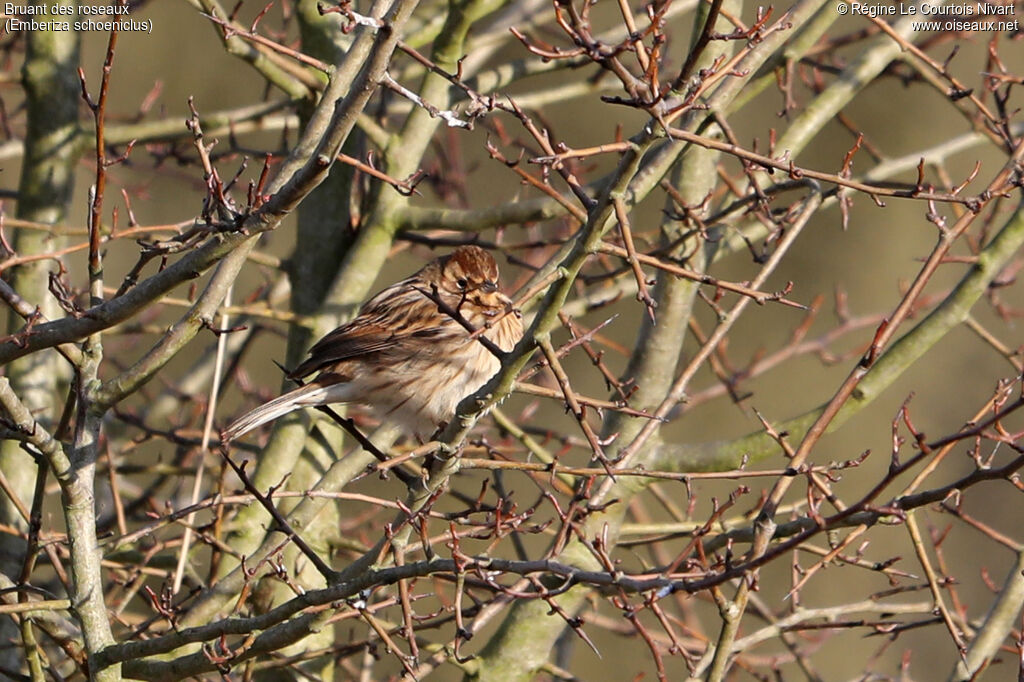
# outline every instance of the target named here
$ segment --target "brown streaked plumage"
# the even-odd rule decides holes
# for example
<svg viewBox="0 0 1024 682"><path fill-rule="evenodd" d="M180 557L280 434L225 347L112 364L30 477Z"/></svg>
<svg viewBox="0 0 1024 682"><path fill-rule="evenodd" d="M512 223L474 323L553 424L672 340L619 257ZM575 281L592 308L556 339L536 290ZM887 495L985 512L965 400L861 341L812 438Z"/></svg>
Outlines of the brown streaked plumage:
<svg viewBox="0 0 1024 682"><path fill-rule="evenodd" d="M523 335L522 323L515 313L504 315L512 302L498 290L498 266L490 253L477 246L464 246L427 264L414 275L381 291L365 303L356 318L326 335L310 349L309 357L289 374L290 379L304 379L316 373L310 382L259 407L237 419L222 432L222 441L229 441L265 423L297 409L333 403L359 403L369 406L383 419L397 424L407 432L424 438L453 416L459 401L479 389L500 368L500 360L451 315L439 309L438 300L477 329L494 319L498 322L483 334L502 350L510 351Z"/></svg>

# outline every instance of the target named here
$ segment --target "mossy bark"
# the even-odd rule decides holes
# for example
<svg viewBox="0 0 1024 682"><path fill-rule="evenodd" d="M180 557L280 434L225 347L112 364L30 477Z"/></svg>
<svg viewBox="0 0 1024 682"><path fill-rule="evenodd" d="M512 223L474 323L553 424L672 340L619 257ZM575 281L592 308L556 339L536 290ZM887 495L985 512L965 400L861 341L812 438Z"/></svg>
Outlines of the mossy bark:
<svg viewBox="0 0 1024 682"><path fill-rule="evenodd" d="M27 50L22 72L23 87L26 94L27 124L23 162L19 184L16 217L57 227L65 220L71 202L75 168L82 148L76 144L80 131L78 118L80 95L78 75L80 38L76 31L27 31ZM49 428L59 417L69 374L67 364L54 350L26 355L8 364L4 370L15 392L40 423ZM9 269L5 274L11 287L49 319L61 318L64 314L49 291L49 273L54 267L51 261L40 260ZM4 440L0 445L0 468L25 506L31 506L36 468L18 442ZM13 232L11 243L16 252L23 255L44 253L62 247L63 239L42 230L21 230ZM0 535L0 572L15 578L19 575L26 547L22 539L7 533ZM7 496L0 496L0 523L23 530L28 526ZM0 654L0 666L18 670L24 657L18 648L4 648ZM6 642L19 639L18 628L10 617L0 617L0 641ZM24 320L12 311L8 313L7 329L13 333L24 326Z"/></svg>

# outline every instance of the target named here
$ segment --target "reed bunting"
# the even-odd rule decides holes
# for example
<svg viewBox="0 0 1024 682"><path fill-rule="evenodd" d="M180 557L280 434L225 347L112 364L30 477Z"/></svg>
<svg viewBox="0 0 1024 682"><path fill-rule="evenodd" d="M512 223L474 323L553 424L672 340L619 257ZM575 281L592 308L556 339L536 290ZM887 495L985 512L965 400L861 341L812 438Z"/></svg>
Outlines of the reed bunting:
<svg viewBox="0 0 1024 682"><path fill-rule="evenodd" d="M287 375L298 381L317 373L310 382L270 401L237 419L222 432L222 441L226 443L263 424L298 409L336 403L359 403L369 407L383 420L394 423L407 433L423 438L451 419L460 400L476 391L499 371L500 361L457 317L476 330L491 321L494 325L482 334L502 351L510 351L524 335L519 314L510 311L511 300L498 290L498 266L490 253L477 246L461 246L451 253L433 260L412 276L386 288L364 304L356 318L329 333L311 348L307 359Z"/></svg>

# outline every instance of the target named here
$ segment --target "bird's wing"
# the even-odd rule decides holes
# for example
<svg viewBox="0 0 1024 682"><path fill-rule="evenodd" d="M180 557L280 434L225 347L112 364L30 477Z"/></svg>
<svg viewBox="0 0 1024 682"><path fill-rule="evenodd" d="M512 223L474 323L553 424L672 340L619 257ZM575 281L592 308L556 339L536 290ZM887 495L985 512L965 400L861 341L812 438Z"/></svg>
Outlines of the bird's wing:
<svg viewBox="0 0 1024 682"><path fill-rule="evenodd" d="M396 335L380 325L361 322L358 318L351 323L342 326L329 333L310 349L310 356L288 375L292 378L303 378L317 371L321 371L339 362L382 351L392 346L396 341Z"/></svg>
<svg viewBox="0 0 1024 682"><path fill-rule="evenodd" d="M416 318L435 305L410 286L411 282L407 280L389 287L369 300L356 318L332 331L311 347L309 357L288 375L292 378L303 378L317 371L338 370L333 365L342 361L395 349L408 337L431 337L442 330L425 326Z"/></svg>

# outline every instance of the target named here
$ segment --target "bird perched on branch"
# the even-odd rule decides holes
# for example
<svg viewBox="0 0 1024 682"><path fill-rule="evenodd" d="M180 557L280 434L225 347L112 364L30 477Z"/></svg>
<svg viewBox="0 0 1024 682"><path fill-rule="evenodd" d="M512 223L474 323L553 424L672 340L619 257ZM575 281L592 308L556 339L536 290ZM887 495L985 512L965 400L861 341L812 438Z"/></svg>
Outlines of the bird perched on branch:
<svg viewBox="0 0 1024 682"><path fill-rule="evenodd" d="M500 369L499 353L510 351L523 336L522 323L509 298L498 290L498 266L491 254L478 246L464 246L432 261L410 277L388 287L366 302L356 318L332 331L311 348L307 359L287 375L297 381L317 373L311 381L250 411L229 425L222 433L222 441L226 443L263 424L298 409L337 403L358 403L370 407L381 419L394 423L407 433L427 437L454 415L458 403L486 383Z"/></svg>

